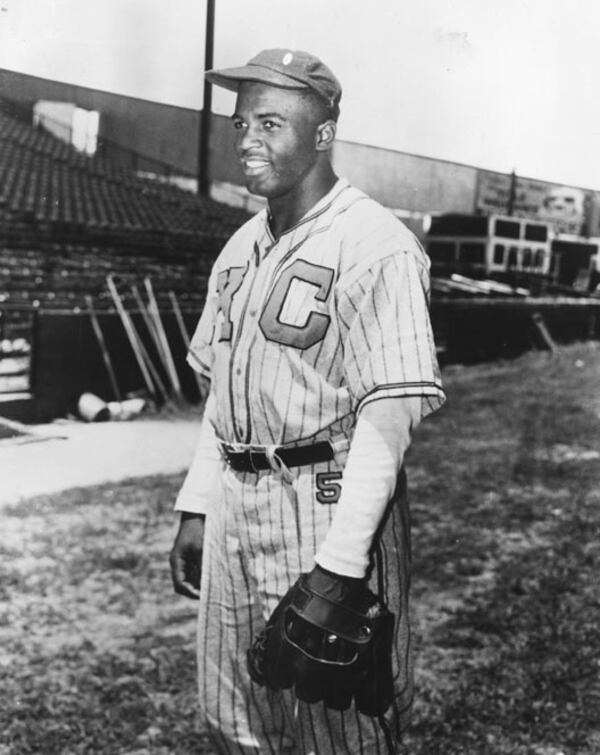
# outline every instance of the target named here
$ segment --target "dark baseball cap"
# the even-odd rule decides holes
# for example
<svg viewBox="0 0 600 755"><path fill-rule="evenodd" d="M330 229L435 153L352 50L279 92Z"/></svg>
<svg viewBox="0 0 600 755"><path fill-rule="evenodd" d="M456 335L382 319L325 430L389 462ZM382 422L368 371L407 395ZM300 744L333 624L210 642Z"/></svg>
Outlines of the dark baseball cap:
<svg viewBox="0 0 600 755"><path fill-rule="evenodd" d="M237 92L241 82L250 81L262 83L279 88L304 90L311 89L324 100L330 109L332 117L337 118L339 114L339 104L342 92L340 83L331 70L316 56L304 51L284 49L269 49L259 53L244 66L217 70L208 70L205 75L209 82L229 90Z"/></svg>

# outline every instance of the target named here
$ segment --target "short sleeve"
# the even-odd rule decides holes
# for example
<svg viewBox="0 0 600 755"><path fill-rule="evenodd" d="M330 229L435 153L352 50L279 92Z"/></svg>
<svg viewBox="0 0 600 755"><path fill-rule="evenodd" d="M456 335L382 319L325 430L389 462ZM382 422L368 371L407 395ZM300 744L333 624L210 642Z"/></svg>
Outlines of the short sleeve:
<svg viewBox="0 0 600 755"><path fill-rule="evenodd" d="M338 314L344 349L344 373L357 413L369 402L383 398L409 396L422 396L421 418L436 410L445 401L428 308L429 273L423 262L410 252L400 251L375 260L357 277L338 293Z"/></svg>

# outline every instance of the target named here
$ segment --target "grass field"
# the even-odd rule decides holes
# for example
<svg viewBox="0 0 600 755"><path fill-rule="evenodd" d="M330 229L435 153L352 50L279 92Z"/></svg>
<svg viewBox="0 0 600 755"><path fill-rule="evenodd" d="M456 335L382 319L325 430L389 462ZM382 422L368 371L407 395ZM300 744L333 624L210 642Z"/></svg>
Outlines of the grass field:
<svg viewBox="0 0 600 755"><path fill-rule="evenodd" d="M600 347L581 345L562 349L555 355L534 352L514 362L445 370L448 406L419 428L408 463L414 526L413 608L418 655L417 672L418 697L405 755L594 755L600 752ZM84 755L188 755L211 752L195 722L194 604L172 595L166 559L175 525L171 507L180 477L159 477L35 498L0 511L0 755Z"/></svg>

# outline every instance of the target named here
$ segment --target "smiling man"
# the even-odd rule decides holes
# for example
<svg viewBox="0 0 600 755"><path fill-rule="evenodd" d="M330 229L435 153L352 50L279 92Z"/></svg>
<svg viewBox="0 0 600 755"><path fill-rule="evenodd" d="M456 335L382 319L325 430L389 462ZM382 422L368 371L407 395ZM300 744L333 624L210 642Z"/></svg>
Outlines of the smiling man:
<svg viewBox="0 0 600 755"><path fill-rule="evenodd" d="M412 703L412 666L408 612L410 541L403 458L416 425L444 402L427 306L429 287L428 259L412 234L386 210L334 173L330 159L338 122L341 87L331 70L312 54L290 50L266 50L241 67L207 72L207 80L238 93L232 121L235 147L248 190L267 199L269 206L237 231L217 259L210 278L206 304L190 347L189 362L205 379L208 394L198 448L175 505L182 516L170 559L175 591L199 600L198 647L200 708L215 747L222 753L382 754L395 752Z"/></svg>

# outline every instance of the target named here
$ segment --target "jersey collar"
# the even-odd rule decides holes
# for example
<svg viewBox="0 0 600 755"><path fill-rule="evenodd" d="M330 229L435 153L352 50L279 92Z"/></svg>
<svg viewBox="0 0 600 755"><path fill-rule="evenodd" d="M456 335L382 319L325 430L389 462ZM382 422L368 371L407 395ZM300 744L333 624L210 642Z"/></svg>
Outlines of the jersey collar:
<svg viewBox="0 0 600 755"><path fill-rule="evenodd" d="M294 231L306 223L311 221L327 210L340 194L350 186L349 181L345 178L339 178L329 192L325 195L293 226L281 233L280 238ZM261 211L263 215L262 221L265 227L265 231L271 241L276 242L270 228L270 212L268 204L267 207Z"/></svg>

